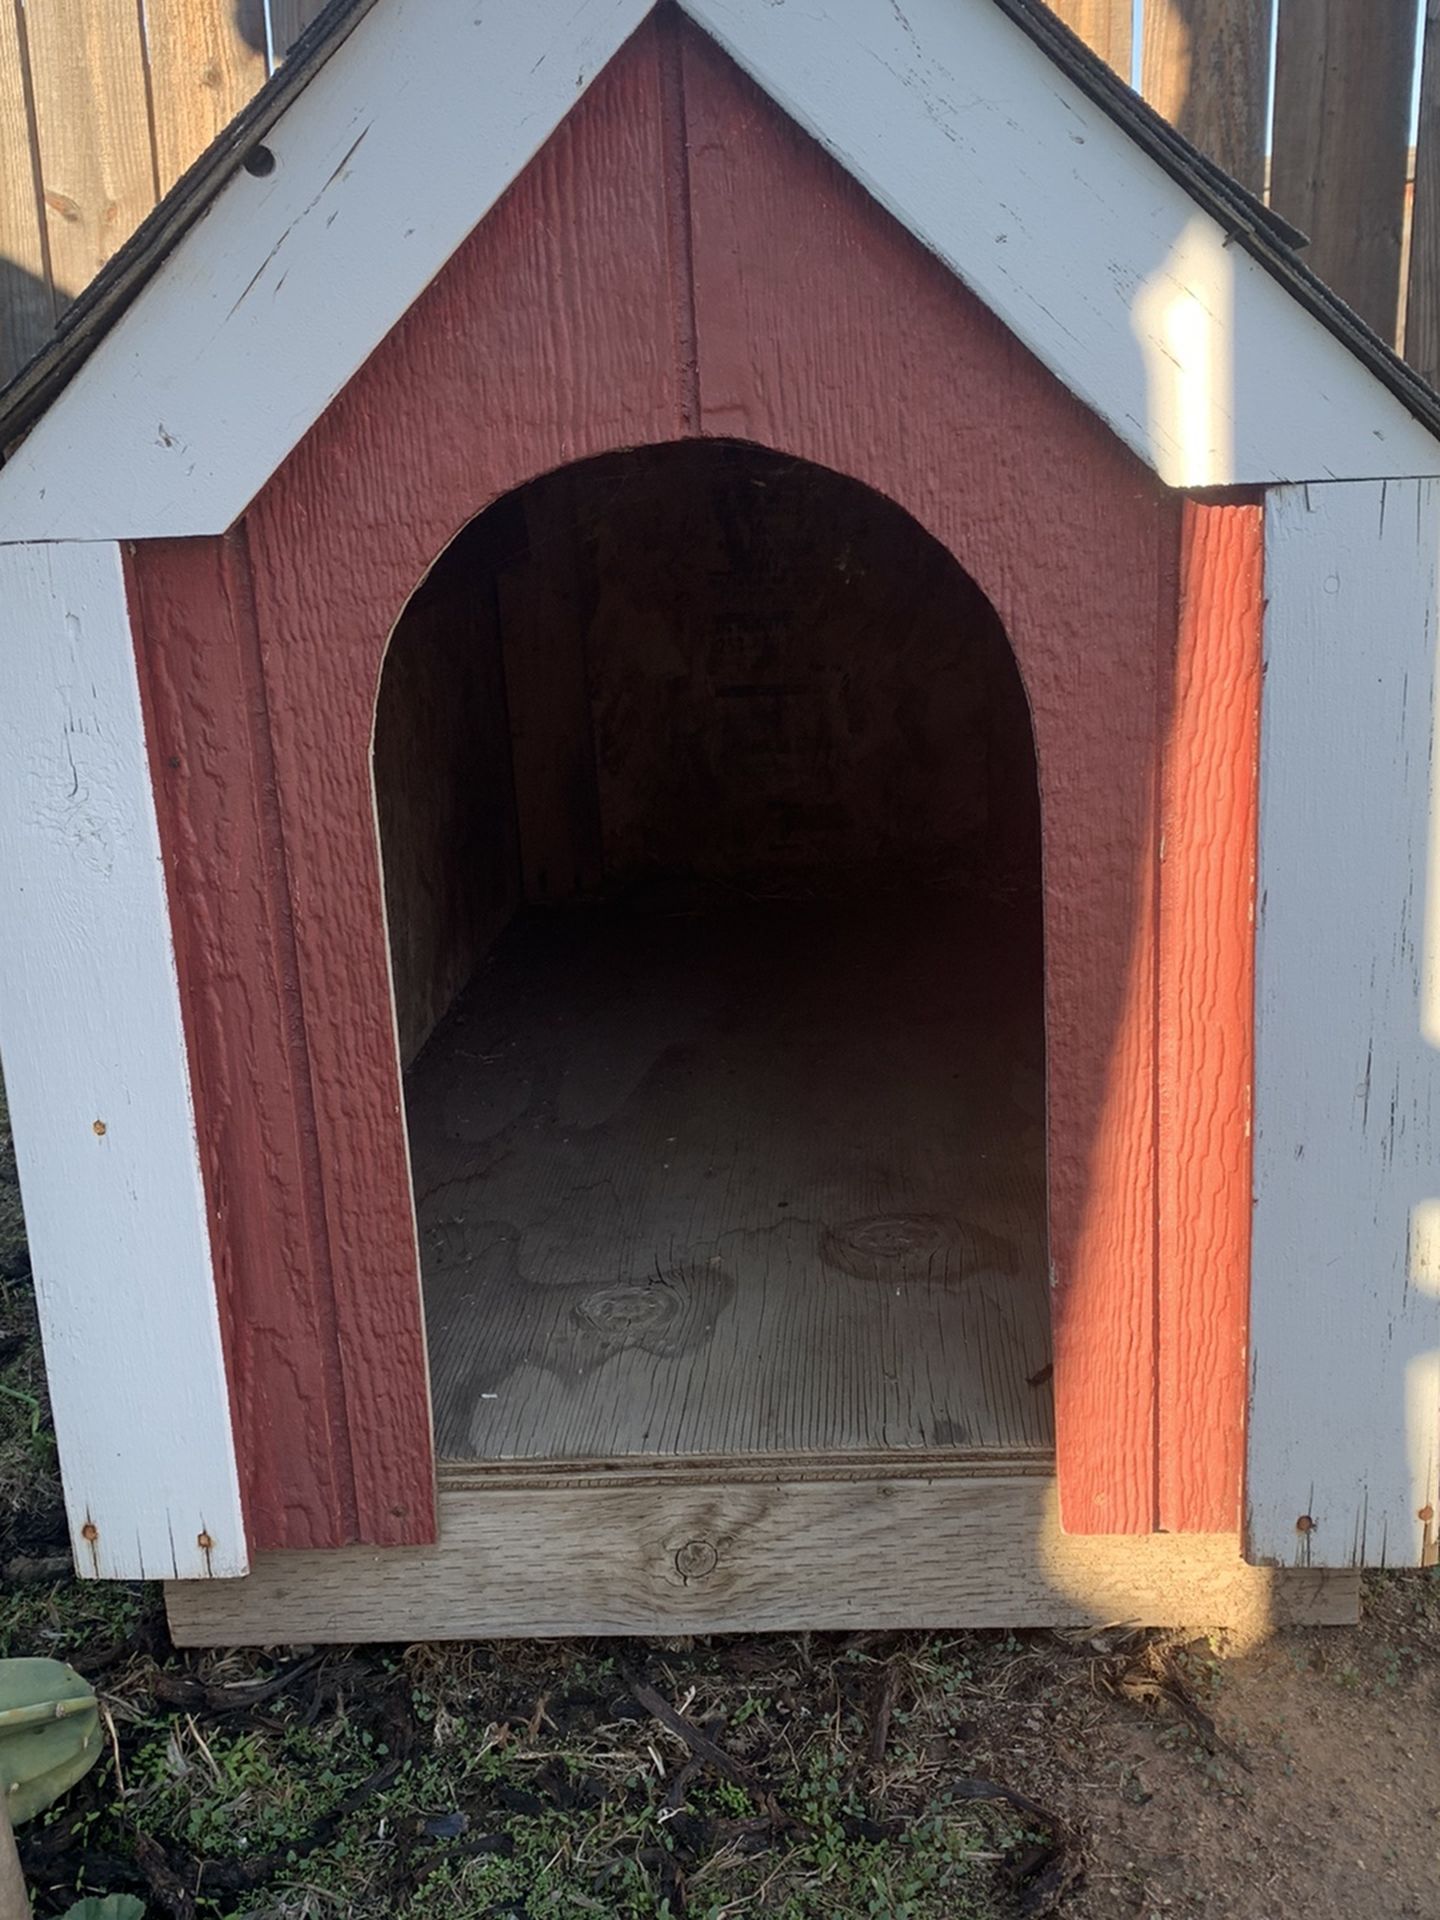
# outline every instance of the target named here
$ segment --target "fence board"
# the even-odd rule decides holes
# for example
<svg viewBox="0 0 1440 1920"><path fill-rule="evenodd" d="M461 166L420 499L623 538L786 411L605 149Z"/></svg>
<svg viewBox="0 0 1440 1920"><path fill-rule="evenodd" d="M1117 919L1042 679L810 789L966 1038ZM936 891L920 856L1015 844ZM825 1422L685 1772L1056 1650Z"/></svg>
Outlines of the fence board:
<svg viewBox="0 0 1440 1920"><path fill-rule="evenodd" d="M274 52L277 62L283 57L304 29L321 11L326 0L271 0L271 24Z"/></svg>
<svg viewBox="0 0 1440 1920"><path fill-rule="evenodd" d="M1254 192L1263 191L1269 68L1270 0L1147 0L1144 15L1142 87L1147 100L1205 153Z"/></svg>
<svg viewBox="0 0 1440 1920"><path fill-rule="evenodd" d="M69 298L82 289L155 203L156 182L139 6L124 0L45 0L26 11L47 234L57 298Z"/></svg>
<svg viewBox="0 0 1440 1920"><path fill-rule="evenodd" d="M1072 30L1098 53L1127 81L1131 78L1133 45L1131 0L1050 0L1051 8Z"/></svg>
<svg viewBox="0 0 1440 1920"><path fill-rule="evenodd" d="M1394 0L1378 7L1373 0L1279 0L1271 199L1278 212L1311 235L1308 264L1383 337L1393 341L1398 313L1416 0Z"/></svg>
<svg viewBox="0 0 1440 1920"><path fill-rule="evenodd" d="M1416 147L1415 178L1405 326L1405 353L1412 366L1433 385L1440 379L1440 0L1427 0L1425 34Z"/></svg>
<svg viewBox="0 0 1440 1920"><path fill-rule="evenodd" d="M145 28L155 113L155 141L159 191L165 192L255 92L267 76L264 0L145 0Z"/></svg>
<svg viewBox="0 0 1440 1920"><path fill-rule="evenodd" d="M0 384L9 379L43 342L53 326L55 316L39 210L18 0L0 0Z"/></svg>

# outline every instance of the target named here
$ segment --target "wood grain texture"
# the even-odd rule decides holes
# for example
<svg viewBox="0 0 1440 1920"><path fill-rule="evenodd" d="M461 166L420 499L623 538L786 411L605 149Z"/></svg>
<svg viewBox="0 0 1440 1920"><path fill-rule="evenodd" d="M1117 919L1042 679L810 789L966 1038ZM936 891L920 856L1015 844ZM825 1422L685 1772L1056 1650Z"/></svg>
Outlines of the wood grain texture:
<svg viewBox="0 0 1440 1920"><path fill-rule="evenodd" d="M1263 586L1263 510L1257 505L1191 505L1186 510L1180 622L1169 728L1163 750L1160 920L1158 1321L1160 1525L1176 1532L1235 1532L1241 1519L1250 1237L1256 797Z"/></svg>
<svg viewBox="0 0 1440 1920"><path fill-rule="evenodd" d="M525 524L526 561L504 571L496 584L524 898L532 902L565 901L593 890L601 881L603 866L586 655L586 635L573 490L562 475L528 492L517 506Z"/></svg>
<svg viewBox="0 0 1440 1920"><path fill-rule="evenodd" d="M1408 361L1432 386L1440 382L1440 0L1425 0L1425 23L1415 148L1415 171L1403 350Z"/></svg>
<svg viewBox="0 0 1440 1920"><path fill-rule="evenodd" d="M1353 1624L1359 1613L1358 1575L1273 1571L1244 1565L1234 1535L1083 1540L1060 1530L1054 1484L1042 1479L895 1478L763 1487L719 1481L686 1487L585 1485L548 1491L493 1491L448 1482L442 1495L440 1545L414 1552L265 1555L246 1581L168 1585L166 1595L172 1634L181 1646L571 1635L1099 1625L1223 1626L1257 1637L1282 1624Z"/></svg>
<svg viewBox="0 0 1440 1920"><path fill-rule="evenodd" d="M218 540L146 543L129 561L146 722L190 1051L220 1306L247 1518L254 1539L297 1547L334 1545L354 1537L355 1505L328 1252L316 1190L316 1144L281 834L277 812L248 555L240 535Z"/></svg>
<svg viewBox="0 0 1440 1920"><path fill-rule="evenodd" d="M1065 1524L1076 1531L1145 1531L1155 1523L1154 1320L1155 749L1161 662L1172 649L1177 600L1180 508L941 266L917 247L698 33L685 46L703 430L768 444L859 478L904 507L952 552L990 598L1014 647L1033 716L1044 818L1050 1201L1059 1468ZM780 230L794 237L779 258L767 237Z"/></svg>
<svg viewBox="0 0 1440 1920"><path fill-rule="evenodd" d="M521 899L515 804L504 671L493 577L467 569L456 549L474 544L464 534L414 596L388 648L377 704L373 754L377 819L383 861L388 943L401 1062L409 1066Z"/></svg>
<svg viewBox="0 0 1440 1920"><path fill-rule="evenodd" d="M594 463L572 478L582 553L583 618L604 866L611 884L682 873L730 885L733 895L903 896L906 886L977 880L990 889L1007 880L1038 894L1038 792L1029 719L1012 652L991 606L954 558L893 504L846 477L744 444L697 440Z"/></svg>
<svg viewBox="0 0 1440 1920"><path fill-rule="evenodd" d="M155 154L159 193L166 191L263 83L267 74L264 0L145 0L144 29L155 115Z"/></svg>
<svg viewBox="0 0 1440 1920"><path fill-rule="evenodd" d="M1127 81L1131 78L1133 50L1133 7L1130 0L1055 0L1052 11Z"/></svg>
<svg viewBox="0 0 1440 1920"><path fill-rule="evenodd" d="M34 130L20 0L0 0L0 385L10 378L51 333L56 319L41 207L39 174L34 155Z"/></svg>
<svg viewBox="0 0 1440 1920"><path fill-rule="evenodd" d="M140 5L126 0L95 6L87 0L51 0L25 10L50 262L57 295L69 297L80 291L152 208L158 195Z"/></svg>
<svg viewBox="0 0 1440 1920"><path fill-rule="evenodd" d="M679 432L655 38L646 32L627 47L537 162L342 395L247 516L306 1025L361 1537L380 1542L431 1537L431 1434L416 1247L376 843L371 744L377 688L390 632L416 585L460 527L499 493L570 459Z"/></svg>
<svg viewBox="0 0 1440 1920"><path fill-rule="evenodd" d="M1415 34L1415 0L1377 7L1368 0L1278 0L1271 200L1278 212L1312 237L1306 261L1383 339L1396 338Z"/></svg>
<svg viewBox="0 0 1440 1920"><path fill-rule="evenodd" d="M0 1035L73 1548L82 1575L126 1579L242 1574L247 1554L190 1083L121 558L115 546L0 548L0 979Z"/></svg>
<svg viewBox="0 0 1440 1920"><path fill-rule="evenodd" d="M1440 492L1432 481L1280 490L1267 501L1265 656L1261 776L1251 1380L1247 1480L1248 1536L1252 1556L1320 1566L1413 1565L1433 1560L1440 1434L1440 1214L1433 1143L1440 1084L1440 966L1433 763Z"/></svg>
<svg viewBox="0 0 1440 1920"><path fill-rule="evenodd" d="M678 889L660 900L530 914L508 931L410 1077L407 1098L440 1457L451 1460L823 1456L961 1448L1047 1455L1053 1444L1045 1223L1043 1029L1038 913L975 892L882 894L706 905L703 890Z"/></svg>
<svg viewBox="0 0 1440 1920"><path fill-rule="evenodd" d="M1210 158L1259 196L1264 191L1272 0L1147 0L1144 15L1142 89L1145 98Z"/></svg>

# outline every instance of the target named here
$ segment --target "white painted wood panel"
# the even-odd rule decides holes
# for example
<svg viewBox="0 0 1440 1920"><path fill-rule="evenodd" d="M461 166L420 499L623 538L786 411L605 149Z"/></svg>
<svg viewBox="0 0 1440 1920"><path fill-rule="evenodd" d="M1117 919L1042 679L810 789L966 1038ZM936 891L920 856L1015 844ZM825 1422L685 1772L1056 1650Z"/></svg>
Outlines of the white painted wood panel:
<svg viewBox="0 0 1440 1920"><path fill-rule="evenodd" d="M1267 503L1265 663L1262 728L1251 1395L1248 1467L1249 1551L1258 1558L1323 1566L1414 1564L1430 1557L1440 1444L1440 1169L1434 1124L1440 1113L1440 841L1433 761L1437 587L1440 570L1440 486L1432 480L1277 489Z"/></svg>
<svg viewBox="0 0 1440 1920"><path fill-rule="evenodd" d="M117 538L221 532L234 521L327 405L536 152L654 3L643 0L386 0L367 14L265 139L277 165L265 178L239 171L0 472L0 540Z"/></svg>
<svg viewBox="0 0 1440 1920"><path fill-rule="evenodd" d="M813 0L804 6L767 0L681 0L686 10L889 211L947 264L1063 382L1170 484L1180 486L1440 473L1440 444L1307 312L1096 106L989 0Z"/></svg>
<svg viewBox="0 0 1440 1920"><path fill-rule="evenodd" d="M0 1038L74 1550L82 1575L141 1578L243 1574L247 1559L180 1006L120 552L113 544L11 547L0 550Z"/></svg>

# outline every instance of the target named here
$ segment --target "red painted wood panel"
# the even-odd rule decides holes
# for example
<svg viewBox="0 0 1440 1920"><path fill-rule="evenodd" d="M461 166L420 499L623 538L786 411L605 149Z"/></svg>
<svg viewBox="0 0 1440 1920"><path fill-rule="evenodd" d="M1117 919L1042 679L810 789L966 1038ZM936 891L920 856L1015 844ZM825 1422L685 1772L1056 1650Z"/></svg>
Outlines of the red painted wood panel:
<svg viewBox="0 0 1440 1920"><path fill-rule="evenodd" d="M421 1540L432 1529L431 1433L417 1263L373 813L370 747L376 692L389 632L417 582L457 530L492 499L546 469L620 445L676 438L682 429L663 128L661 39L644 29L583 99L568 122L317 425L247 515L301 973L358 1504L358 1537L374 1542Z"/></svg>
<svg viewBox="0 0 1440 1920"><path fill-rule="evenodd" d="M182 993L246 1516L252 1545L327 1546L354 1538L354 1497L328 1253L317 1201L317 1150L249 565L243 535L229 538L145 543L129 562L141 683Z"/></svg>
<svg viewBox="0 0 1440 1920"><path fill-rule="evenodd" d="M901 503L956 555L997 607L1020 663L1034 717L1044 807L1051 1249L1055 1280L1056 1393L1064 1524L1076 1531L1143 1531L1155 1525L1155 745L1176 609L1180 507L936 260L925 253L698 33L684 45L703 430L754 439L852 474Z"/></svg>
<svg viewBox="0 0 1440 1920"><path fill-rule="evenodd" d="M1159 1524L1172 1531L1232 1531L1241 1524L1250 1236L1256 818L1263 599L1263 508L1257 504L1192 504L1186 508L1180 618L1171 719L1164 747L1159 1054Z"/></svg>
<svg viewBox="0 0 1440 1920"><path fill-rule="evenodd" d="M993 601L1016 648L1034 716L1044 803L1051 1187L1062 1501L1068 1527L1102 1532L1213 1524L1231 1480L1229 1435L1209 1458L1205 1433L1232 1407L1234 1343L1202 1326L1195 1356L1164 1360L1156 1341L1197 1337L1196 1268L1227 1248L1226 1298L1238 1297L1234 1135L1215 1133L1217 1158L1184 1182L1157 1177L1157 1081L1162 1073L1220 1075L1196 1107L1165 1113L1176 1140L1194 1141L1248 1057L1248 1017L1231 942L1189 1008L1180 948L1207 913L1232 930L1246 871L1182 814L1211 806L1206 727L1227 729L1228 822L1241 831L1240 717L1219 690L1239 643L1242 565L1221 522L1192 515L1181 713L1171 716L1184 504L1166 493L980 305L701 37L667 16L647 25L308 436L247 514L258 671L245 696L267 719L274 751L273 820L246 828L270 849L268 912L282 934L275 875L286 885L295 959L278 997L305 1037L275 1044L263 1098L294 1101L296 1148L254 1143L276 1219L318 1223L278 1266L238 1252L234 1211L218 1217L253 1318L273 1321L273 1349L230 1335L240 1439L258 1546L301 1544L333 1484L339 1527L372 1542L424 1539L432 1524L431 1446L419 1290L369 767L374 703L389 632L415 585L460 526L499 495L564 462L699 432L749 439L851 474L899 503L955 554ZM145 618L178 685L180 634L233 620L235 548L184 570L173 549L144 583ZM181 951L187 999L221 1031L245 1030L251 959L232 969L222 931L205 927ZM267 1446L256 1425L277 1392L294 1393L319 1450ZM202 837L219 806L182 793L166 819L168 848ZM1163 769L1173 873L1159 890L1160 742L1177 734ZM333 1333L266 1305L290 1289ZM224 779L256 779L268 807L266 773L234 763ZM1161 1233L1173 1248L1172 1277L1156 1283ZM167 639L161 588L183 609ZM223 683L205 711L230 712Z"/></svg>

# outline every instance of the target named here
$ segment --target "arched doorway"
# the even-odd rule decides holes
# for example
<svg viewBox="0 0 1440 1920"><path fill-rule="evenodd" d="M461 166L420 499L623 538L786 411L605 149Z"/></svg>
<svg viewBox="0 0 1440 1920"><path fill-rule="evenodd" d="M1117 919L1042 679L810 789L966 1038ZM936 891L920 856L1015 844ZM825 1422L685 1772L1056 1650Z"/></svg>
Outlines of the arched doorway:
<svg viewBox="0 0 1440 1920"><path fill-rule="evenodd" d="M897 506L837 473L736 442L694 440L591 460L546 476L495 503L455 538L407 605L388 650L376 715L374 773L440 1458L483 1461L739 1460L934 1453L1045 1454L1053 1447L1046 1238L1039 802L1030 714L998 615L951 555Z"/></svg>

